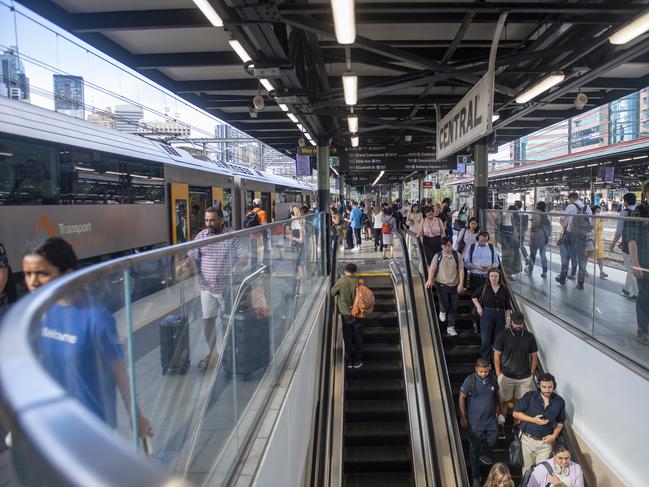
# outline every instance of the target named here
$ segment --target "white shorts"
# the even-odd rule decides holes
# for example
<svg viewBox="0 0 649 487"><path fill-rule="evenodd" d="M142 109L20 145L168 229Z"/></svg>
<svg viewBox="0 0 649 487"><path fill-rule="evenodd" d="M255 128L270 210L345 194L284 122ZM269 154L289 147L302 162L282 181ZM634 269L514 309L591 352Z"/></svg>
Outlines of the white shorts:
<svg viewBox="0 0 649 487"><path fill-rule="evenodd" d="M500 397L502 402L508 402L513 399L517 401L527 392L537 390L536 385L532 376L522 379L515 379L507 377L501 374L498 378Z"/></svg>
<svg viewBox="0 0 649 487"><path fill-rule="evenodd" d="M224 298L222 293L214 293L207 290L201 290L200 295L202 313L203 319L211 319L220 316L224 308Z"/></svg>

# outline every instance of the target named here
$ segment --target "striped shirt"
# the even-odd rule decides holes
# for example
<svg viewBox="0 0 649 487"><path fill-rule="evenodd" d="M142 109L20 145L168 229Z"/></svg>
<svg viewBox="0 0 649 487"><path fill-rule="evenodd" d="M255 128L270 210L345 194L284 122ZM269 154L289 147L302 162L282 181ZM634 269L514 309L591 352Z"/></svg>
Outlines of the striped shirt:
<svg viewBox="0 0 649 487"><path fill-rule="evenodd" d="M239 238L235 237L189 251L188 256L194 260L200 267L200 288L214 293L223 293L230 284L230 276L233 268L239 258L246 255L246 250L244 245ZM222 232L217 234L207 229L200 231L197 235L194 240L200 240L232 232L231 228L223 228Z"/></svg>

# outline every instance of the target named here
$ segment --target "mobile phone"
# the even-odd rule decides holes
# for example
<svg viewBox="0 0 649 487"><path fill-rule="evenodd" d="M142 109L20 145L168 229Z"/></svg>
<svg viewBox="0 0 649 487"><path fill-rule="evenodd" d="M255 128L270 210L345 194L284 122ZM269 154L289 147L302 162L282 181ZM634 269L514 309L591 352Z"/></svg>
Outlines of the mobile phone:
<svg viewBox="0 0 649 487"><path fill-rule="evenodd" d="M153 447L152 438L149 436L143 436L142 439L144 452L149 456L153 455Z"/></svg>

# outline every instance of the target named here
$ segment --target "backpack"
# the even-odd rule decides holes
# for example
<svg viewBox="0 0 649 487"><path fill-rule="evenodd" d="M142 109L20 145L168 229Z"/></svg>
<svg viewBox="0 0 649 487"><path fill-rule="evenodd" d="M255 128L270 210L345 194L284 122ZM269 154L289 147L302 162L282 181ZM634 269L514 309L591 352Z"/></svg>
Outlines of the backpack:
<svg viewBox="0 0 649 487"><path fill-rule="evenodd" d="M436 280L440 264L443 256L441 251L436 254L437 265L435 270L434 277ZM459 275L459 261L458 254L459 253L454 250L453 249L452 254L456 264L457 269Z"/></svg>
<svg viewBox="0 0 649 487"><path fill-rule="evenodd" d="M495 265L495 251L494 246L490 243L488 243L491 253L491 261L492 265ZM475 243L471 245L469 255L469 261L473 263L473 255L475 248L476 244Z"/></svg>
<svg viewBox="0 0 649 487"><path fill-rule="evenodd" d="M527 487L535 469L539 465L543 465L547 470L549 475L554 475L554 471L548 462L544 461L533 466L525 472L518 487Z"/></svg>
<svg viewBox="0 0 649 487"><path fill-rule="evenodd" d="M365 284L364 280L360 279L358 282L356 289L356 293L353 305L351 311L352 317L359 319L364 319L372 313L375 302L375 298L373 293Z"/></svg>
<svg viewBox="0 0 649 487"><path fill-rule="evenodd" d="M382 234L388 234L392 233L392 226L389 221L389 219L387 220L384 219L382 226Z"/></svg>
<svg viewBox="0 0 649 487"><path fill-rule="evenodd" d="M570 227L570 232L579 235L585 236L593 230L593 227L589 218L583 215L588 215L586 208L586 204L581 207L574 203L578 210L577 217L573 217Z"/></svg>
<svg viewBox="0 0 649 487"><path fill-rule="evenodd" d="M249 228L257 226L260 224L258 213L255 209L252 209L251 211L247 213L244 219L243 223L243 227L245 228Z"/></svg>
<svg viewBox="0 0 649 487"><path fill-rule="evenodd" d="M469 386L469 390L467 392L466 397L467 405L466 407L468 412L469 402L470 398L476 389L477 379L477 374L474 372L471 376L472 380ZM498 393L499 395L499 387L497 378L492 370L489 376L491 380L494 387L494 401L497 406L499 399Z"/></svg>

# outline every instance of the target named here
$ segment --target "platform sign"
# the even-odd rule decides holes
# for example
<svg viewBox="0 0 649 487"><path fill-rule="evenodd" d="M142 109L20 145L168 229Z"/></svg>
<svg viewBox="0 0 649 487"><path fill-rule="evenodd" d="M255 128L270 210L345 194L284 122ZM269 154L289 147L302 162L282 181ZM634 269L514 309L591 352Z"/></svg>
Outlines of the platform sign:
<svg viewBox="0 0 649 487"><path fill-rule="evenodd" d="M433 187L433 182L431 181L426 181L422 182L422 188L425 189L432 189Z"/></svg>
<svg viewBox="0 0 649 487"><path fill-rule="evenodd" d="M339 157L329 157L329 166L332 167L338 167L339 165Z"/></svg>
<svg viewBox="0 0 649 487"><path fill-rule="evenodd" d="M433 145L416 145L374 146L367 147L349 148L345 151L340 153L340 166L341 170L352 172L370 172L375 173L379 171L430 171L455 168L455 161L450 159L446 160L437 160Z"/></svg>

